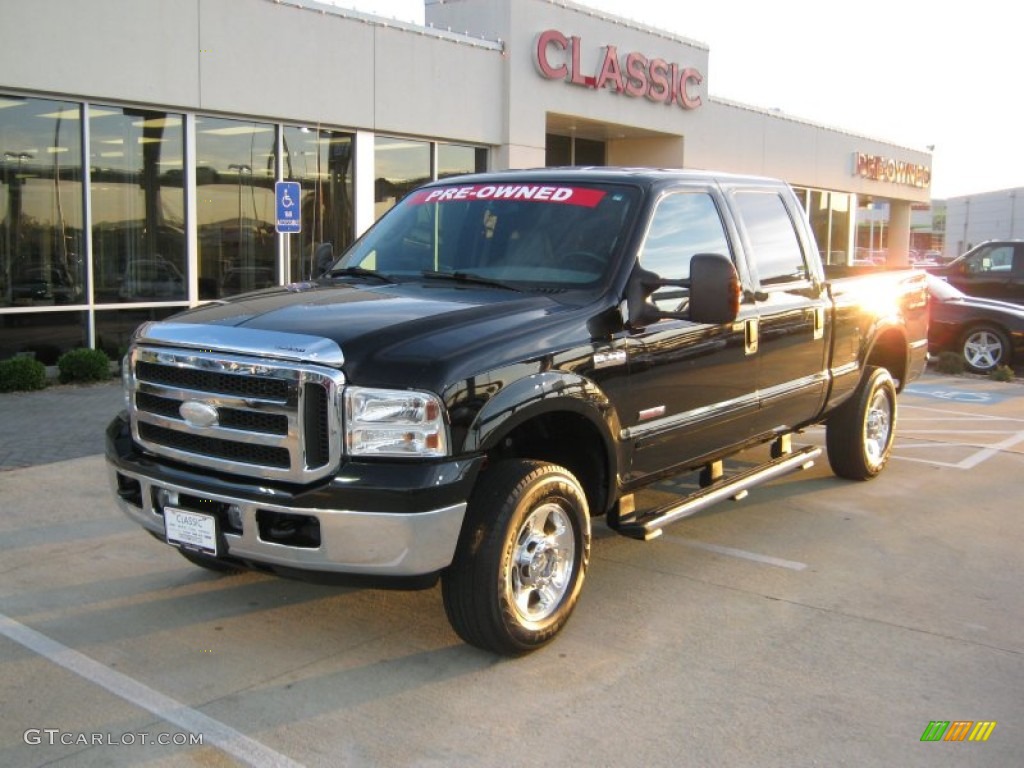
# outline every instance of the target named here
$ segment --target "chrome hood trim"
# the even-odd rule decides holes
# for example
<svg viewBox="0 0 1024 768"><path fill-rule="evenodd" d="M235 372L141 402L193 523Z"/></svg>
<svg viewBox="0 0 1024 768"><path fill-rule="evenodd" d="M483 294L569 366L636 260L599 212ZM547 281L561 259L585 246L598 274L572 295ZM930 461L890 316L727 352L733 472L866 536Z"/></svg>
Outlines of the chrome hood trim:
<svg viewBox="0 0 1024 768"><path fill-rule="evenodd" d="M219 325L172 322L150 322L139 327L134 339L136 343L162 345L193 349L211 350L263 357L273 359L320 364L340 369L344 363L344 356L340 347L335 341L323 337L274 331Z"/></svg>

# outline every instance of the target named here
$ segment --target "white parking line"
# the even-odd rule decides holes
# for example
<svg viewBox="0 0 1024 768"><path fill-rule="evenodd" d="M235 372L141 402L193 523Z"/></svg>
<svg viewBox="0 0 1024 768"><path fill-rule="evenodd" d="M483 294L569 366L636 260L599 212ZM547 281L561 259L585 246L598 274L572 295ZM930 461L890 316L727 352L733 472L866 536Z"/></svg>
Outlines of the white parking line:
<svg viewBox="0 0 1024 768"><path fill-rule="evenodd" d="M1020 418L1005 416L995 416L987 414L948 410L950 409L905 404L901 402L899 406L900 414L900 421L904 420L904 411L926 411L941 415L937 417L925 417L919 418L909 417L908 420L927 420L931 421L938 420L946 421L963 420L969 420L973 422L990 421L1024 422L1024 418Z"/></svg>
<svg viewBox="0 0 1024 768"><path fill-rule="evenodd" d="M121 673L114 671L82 654L0 613L0 634L56 664L105 689L111 693L151 713L161 719L203 737L205 746L208 741L237 759L257 768L302 768L300 764L226 725L203 714Z"/></svg>
<svg viewBox="0 0 1024 768"><path fill-rule="evenodd" d="M744 559L769 565L799 571L805 570L809 566L803 562L792 561L743 550L711 544L670 534L664 534L661 539L693 548L733 557Z"/></svg>
<svg viewBox="0 0 1024 768"><path fill-rule="evenodd" d="M1024 419L984 414L975 414L918 406L900 406L912 412L928 412L901 416L900 423L905 425L921 423L927 424L929 428L900 428L898 437L905 438L898 443L898 451L892 455L895 459L963 470L969 470L994 457L1024 442L1024 432L1017 429ZM907 450L915 452L951 448L968 449L973 451L958 461L944 461L916 456L903 455ZM976 438L986 436L1005 436L1002 440L989 444ZM942 427L943 423L960 424L969 422L972 428ZM1001 423L1009 429L988 428L998 427ZM948 439L937 439L933 436L943 436ZM911 440L920 440L915 443L907 443Z"/></svg>

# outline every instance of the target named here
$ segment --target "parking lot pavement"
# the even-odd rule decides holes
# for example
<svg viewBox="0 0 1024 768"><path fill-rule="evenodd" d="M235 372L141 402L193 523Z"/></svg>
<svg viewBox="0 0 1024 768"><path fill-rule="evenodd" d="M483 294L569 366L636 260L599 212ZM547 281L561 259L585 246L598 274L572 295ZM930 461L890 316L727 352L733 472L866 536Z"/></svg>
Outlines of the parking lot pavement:
<svg viewBox="0 0 1024 768"><path fill-rule="evenodd" d="M553 645L520 660L499 659L461 644L446 623L438 589L410 593L319 587L253 574L218 577L194 567L116 513L100 455L0 472L0 688L8 705L0 722L0 764L21 766L226 765L511 766L570 763L603 766L1024 766L1024 594L1019 554L1024 528L1019 506L1024 444L1024 386L927 376L900 399L900 433L893 461L880 478L855 484L832 477L825 461L674 525L659 539L645 544L616 536L598 521L588 580L574 618ZM932 723L996 723L987 741L922 742ZM810 430L803 440L820 441L824 431Z"/></svg>

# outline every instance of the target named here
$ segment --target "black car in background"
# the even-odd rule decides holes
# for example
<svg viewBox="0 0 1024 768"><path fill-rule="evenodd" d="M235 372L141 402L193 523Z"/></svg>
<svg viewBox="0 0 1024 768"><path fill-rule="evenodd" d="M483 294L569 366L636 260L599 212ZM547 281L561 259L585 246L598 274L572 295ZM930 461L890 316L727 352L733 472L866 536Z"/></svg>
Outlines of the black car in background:
<svg viewBox="0 0 1024 768"><path fill-rule="evenodd" d="M981 243L944 266L924 266L929 272L942 278L967 295L1024 304L1024 240L992 240Z"/></svg>
<svg viewBox="0 0 1024 768"><path fill-rule="evenodd" d="M928 339L930 353L952 351L962 356L968 370L977 373L988 373L1003 365L1012 365L1014 360L1024 360L1024 306L1006 302L970 296L933 274L928 277L930 320Z"/></svg>

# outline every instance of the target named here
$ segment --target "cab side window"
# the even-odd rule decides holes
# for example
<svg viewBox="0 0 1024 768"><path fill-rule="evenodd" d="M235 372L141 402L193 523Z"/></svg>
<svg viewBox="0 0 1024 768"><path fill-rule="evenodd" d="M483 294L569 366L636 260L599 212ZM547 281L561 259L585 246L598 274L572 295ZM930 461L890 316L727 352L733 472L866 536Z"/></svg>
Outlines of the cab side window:
<svg viewBox="0 0 1024 768"><path fill-rule="evenodd" d="M992 272L1010 272L1013 265L1013 255L1014 249L1012 245L999 245L983 249L966 260L966 271L970 274L980 274Z"/></svg>
<svg viewBox="0 0 1024 768"><path fill-rule="evenodd" d="M689 277L690 260L697 253L717 253L732 257L720 215L712 197L707 192L675 192L667 195L659 201L639 256L640 266L664 278L684 279ZM652 299L659 308L666 311L680 311L685 305L686 290L675 287L664 287L655 292Z"/></svg>
<svg viewBox="0 0 1024 768"><path fill-rule="evenodd" d="M762 286L809 280L811 274L792 219L781 196L773 192L738 191L734 198L752 255L752 260Z"/></svg>

